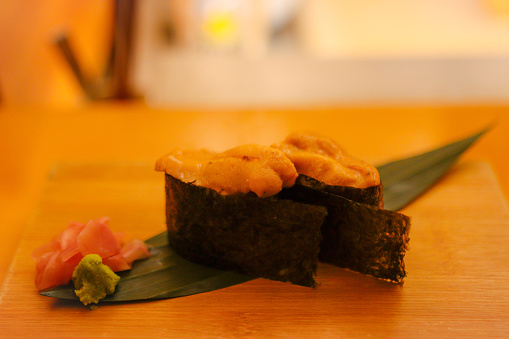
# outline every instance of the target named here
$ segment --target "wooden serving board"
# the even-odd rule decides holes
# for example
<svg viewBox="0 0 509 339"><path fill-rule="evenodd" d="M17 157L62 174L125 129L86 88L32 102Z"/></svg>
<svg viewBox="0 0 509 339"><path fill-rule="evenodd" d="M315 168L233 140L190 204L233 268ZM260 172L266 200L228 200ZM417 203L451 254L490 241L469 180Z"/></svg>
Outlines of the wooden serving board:
<svg viewBox="0 0 509 339"><path fill-rule="evenodd" d="M71 221L82 222L105 215L111 217L111 228L144 239L165 230L163 175L153 171L152 164L70 164L57 166L51 174L30 228L25 235L0 293L0 337L7 337L182 337L375 337L464 337L509 336L509 210L490 166L483 163L470 162L456 165L447 176L403 212L412 217L410 249L406 257L408 276L403 287L326 264L320 264L316 279L320 285L314 289L261 279L217 291L169 300L102 305L92 311L78 303L39 296L33 284L35 266L30 254L37 247L48 241Z"/></svg>

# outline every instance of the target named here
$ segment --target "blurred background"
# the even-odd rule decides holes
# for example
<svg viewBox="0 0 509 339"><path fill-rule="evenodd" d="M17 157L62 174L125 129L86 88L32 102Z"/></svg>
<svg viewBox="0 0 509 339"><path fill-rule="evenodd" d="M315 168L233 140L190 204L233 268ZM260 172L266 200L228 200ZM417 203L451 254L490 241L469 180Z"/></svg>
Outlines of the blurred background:
<svg viewBox="0 0 509 339"><path fill-rule="evenodd" d="M154 107L295 106L322 104L377 104L450 103L497 104L509 102L509 0L220 0L83 0L79 1L59 0L3 0L0 4L0 100L3 105L43 104L75 107L90 99L119 98L139 98Z"/></svg>

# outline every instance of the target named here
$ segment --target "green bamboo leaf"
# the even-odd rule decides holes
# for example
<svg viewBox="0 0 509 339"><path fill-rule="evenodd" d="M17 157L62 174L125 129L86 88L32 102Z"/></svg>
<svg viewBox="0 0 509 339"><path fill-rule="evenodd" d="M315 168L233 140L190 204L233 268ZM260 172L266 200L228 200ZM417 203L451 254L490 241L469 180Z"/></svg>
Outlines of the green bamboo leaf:
<svg viewBox="0 0 509 339"><path fill-rule="evenodd" d="M113 302L173 298L211 291L239 284L255 278L242 274L220 270L196 264L186 260L179 256L168 244L167 232L163 232L145 241L152 246L154 257L134 262L131 270L120 273L121 278L114 294L107 297L102 301ZM378 167L384 187L385 208L395 212L408 204L433 185L439 178L443 176L459 157L467 149L482 135L490 128L488 128L472 136L426 153L409 158L388 163ZM46 296L64 299L78 299L74 293L73 283L40 293Z"/></svg>
<svg viewBox="0 0 509 339"><path fill-rule="evenodd" d="M378 169L384 187L383 191L386 209L394 211L400 210L414 200L428 189L444 175L456 161L464 151L466 151L477 139L490 129L487 128L474 135L431 151L412 157L395 161L379 166Z"/></svg>

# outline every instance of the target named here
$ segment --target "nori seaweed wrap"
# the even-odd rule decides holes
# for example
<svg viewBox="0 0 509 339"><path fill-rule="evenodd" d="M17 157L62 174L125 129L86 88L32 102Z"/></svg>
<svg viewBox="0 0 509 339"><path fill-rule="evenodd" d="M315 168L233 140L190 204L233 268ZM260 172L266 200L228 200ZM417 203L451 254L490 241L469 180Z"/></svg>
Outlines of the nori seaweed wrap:
<svg viewBox="0 0 509 339"><path fill-rule="evenodd" d="M322 238L320 246L319 260L365 274L403 284L403 279L406 275L404 261L404 257L409 243L410 218L402 214L381 209L374 204L359 203L348 199L350 192L352 199L365 200L372 196L372 189L363 189L367 198L359 197L360 191L342 190L342 196L332 194L320 189L306 185L309 179L299 178L292 188L286 189L281 193L282 197L290 198L297 201L326 207L328 214L321 228Z"/></svg>
<svg viewBox="0 0 509 339"><path fill-rule="evenodd" d="M236 271L255 276L307 286L315 286L314 276L316 272L321 235L321 226L327 213L325 208L272 197L260 198L254 194L222 195L212 189L182 182L166 173L166 213L169 241L170 245L182 256L192 261L218 268Z"/></svg>
<svg viewBox="0 0 509 339"><path fill-rule="evenodd" d="M368 163L351 157L338 145L330 139L308 133L293 133L283 142L274 146L284 152L296 166L299 175L294 186L279 193L282 197L305 203L327 207L328 214L321 229L322 237L319 260L383 279L401 283L406 275L403 259L407 249L409 240L410 218L400 213L383 210L383 186L376 169Z"/></svg>
<svg viewBox="0 0 509 339"><path fill-rule="evenodd" d="M372 186L361 188L347 186L329 185L308 176L300 174L297 179L295 185L304 186L316 190L343 197L361 204L371 205L383 209L384 205L383 191L383 187L382 183Z"/></svg>

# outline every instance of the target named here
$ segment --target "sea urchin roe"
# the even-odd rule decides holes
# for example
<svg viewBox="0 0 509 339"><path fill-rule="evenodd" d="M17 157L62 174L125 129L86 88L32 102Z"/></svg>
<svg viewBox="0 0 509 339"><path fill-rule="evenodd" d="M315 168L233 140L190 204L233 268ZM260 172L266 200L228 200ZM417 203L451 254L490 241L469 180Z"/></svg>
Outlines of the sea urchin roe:
<svg viewBox="0 0 509 339"><path fill-rule="evenodd" d="M253 145L243 145L221 153L214 153L206 150L188 151L179 149L159 159L156 164L156 170L164 171L168 174L185 182L192 182L197 185L213 189L222 194L232 194L253 192L260 197L268 197L276 194L284 187L290 187L294 184L298 174L292 162L279 150L267 146Z"/></svg>
<svg viewBox="0 0 509 339"><path fill-rule="evenodd" d="M308 133L292 133L281 143L272 145L272 147L279 149L293 162L299 174L303 174L330 185L347 186L361 188L380 185L380 178L378 172L375 167L368 163L354 158L350 156L337 144L331 139Z"/></svg>
<svg viewBox="0 0 509 339"><path fill-rule="evenodd" d="M217 153L205 149L197 150L177 149L159 159L156 163L155 171L163 171L184 182L194 182L200 179L203 166L209 162ZM197 184L201 184L198 181Z"/></svg>

